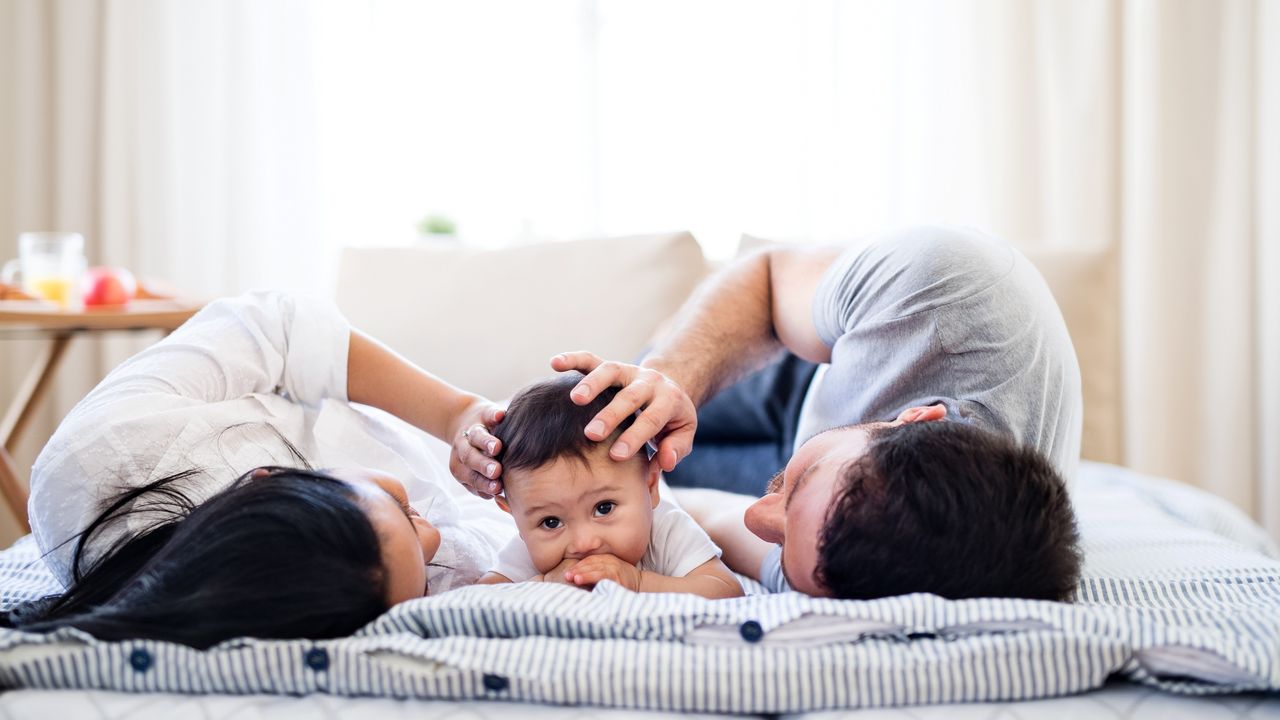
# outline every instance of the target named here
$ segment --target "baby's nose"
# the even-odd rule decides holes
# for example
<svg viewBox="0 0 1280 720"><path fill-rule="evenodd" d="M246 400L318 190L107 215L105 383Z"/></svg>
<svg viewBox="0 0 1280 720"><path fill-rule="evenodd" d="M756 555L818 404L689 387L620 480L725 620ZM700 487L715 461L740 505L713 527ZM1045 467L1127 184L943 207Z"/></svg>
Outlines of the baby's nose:
<svg viewBox="0 0 1280 720"><path fill-rule="evenodd" d="M602 540L598 533L587 530L580 530L575 532L570 543L569 552L574 555L580 557L584 557L596 553L601 549L602 544Z"/></svg>

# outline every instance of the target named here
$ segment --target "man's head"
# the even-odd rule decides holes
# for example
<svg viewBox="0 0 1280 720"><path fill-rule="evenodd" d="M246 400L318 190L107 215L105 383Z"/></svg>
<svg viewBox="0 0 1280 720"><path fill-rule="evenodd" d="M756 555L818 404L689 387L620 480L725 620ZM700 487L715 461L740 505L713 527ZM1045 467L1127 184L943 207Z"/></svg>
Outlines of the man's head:
<svg viewBox="0 0 1280 720"><path fill-rule="evenodd" d="M625 461L613 461L608 454L609 445L633 423L630 418L621 423L612 437L597 443L584 436L582 428L615 397L617 389L606 390L590 403L579 407L570 398L570 392L584 376L570 371L526 387L511 400L505 416L493 432L504 448L498 457L503 466L504 493L498 503L512 515L538 572L547 573L562 561L606 552L634 565L642 559L649 543L653 510L659 502L658 483L660 468L642 452Z"/></svg>
<svg viewBox="0 0 1280 720"><path fill-rule="evenodd" d="M962 423L930 421L945 417L944 407L910 408L892 422L850 426L821 433L805 443L770 486L770 492L747 511L745 524L764 540L782 544L782 571L793 588L809 594L851 598L871 598L926 591L946 597L1018 597L1062 600L1072 595L1079 572L1078 536L1070 501L1062 479L1042 455L1007 438Z"/></svg>

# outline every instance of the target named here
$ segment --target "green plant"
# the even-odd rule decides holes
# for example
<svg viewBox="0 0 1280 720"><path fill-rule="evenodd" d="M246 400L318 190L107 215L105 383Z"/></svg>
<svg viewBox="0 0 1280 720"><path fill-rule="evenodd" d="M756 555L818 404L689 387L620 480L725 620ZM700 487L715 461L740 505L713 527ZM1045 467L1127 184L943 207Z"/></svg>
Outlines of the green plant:
<svg viewBox="0 0 1280 720"><path fill-rule="evenodd" d="M455 222L450 218L446 216L438 214L430 214L423 218L418 224L417 228L420 234L429 235L449 235L456 234L457 226Z"/></svg>

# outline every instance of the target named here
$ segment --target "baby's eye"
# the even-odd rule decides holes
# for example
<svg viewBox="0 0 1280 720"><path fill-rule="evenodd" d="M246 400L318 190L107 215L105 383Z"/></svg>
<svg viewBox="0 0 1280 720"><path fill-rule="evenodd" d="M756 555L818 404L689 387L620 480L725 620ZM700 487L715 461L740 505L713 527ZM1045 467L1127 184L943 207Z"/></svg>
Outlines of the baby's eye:
<svg viewBox="0 0 1280 720"><path fill-rule="evenodd" d="M595 511L596 515L600 516L609 514L616 507L616 503L612 501L599 502L595 507Z"/></svg>
<svg viewBox="0 0 1280 720"><path fill-rule="evenodd" d="M554 530L560 528L562 524L561 520L556 517L548 517L539 522L539 527L549 530Z"/></svg>

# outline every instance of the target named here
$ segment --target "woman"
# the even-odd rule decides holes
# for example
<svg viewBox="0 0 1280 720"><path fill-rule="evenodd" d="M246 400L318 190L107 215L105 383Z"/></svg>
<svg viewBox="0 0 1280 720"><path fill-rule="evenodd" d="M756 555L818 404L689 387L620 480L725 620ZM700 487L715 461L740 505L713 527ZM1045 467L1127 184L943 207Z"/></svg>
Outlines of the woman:
<svg viewBox="0 0 1280 720"><path fill-rule="evenodd" d="M412 426L453 444L449 466L471 484L500 473L486 428L501 418L497 405L456 389L359 333L328 303L272 293L259 293L213 302L163 341L123 363L70 412L35 462L29 511L36 540L67 593L17 608L7 622L33 632L73 626L105 639L135 637L164 639L204 648L230 637L331 637L349 634L396 603L473 581L488 567L493 551L509 538L511 528L486 522L470 497L451 497L444 489L453 484Z"/></svg>

